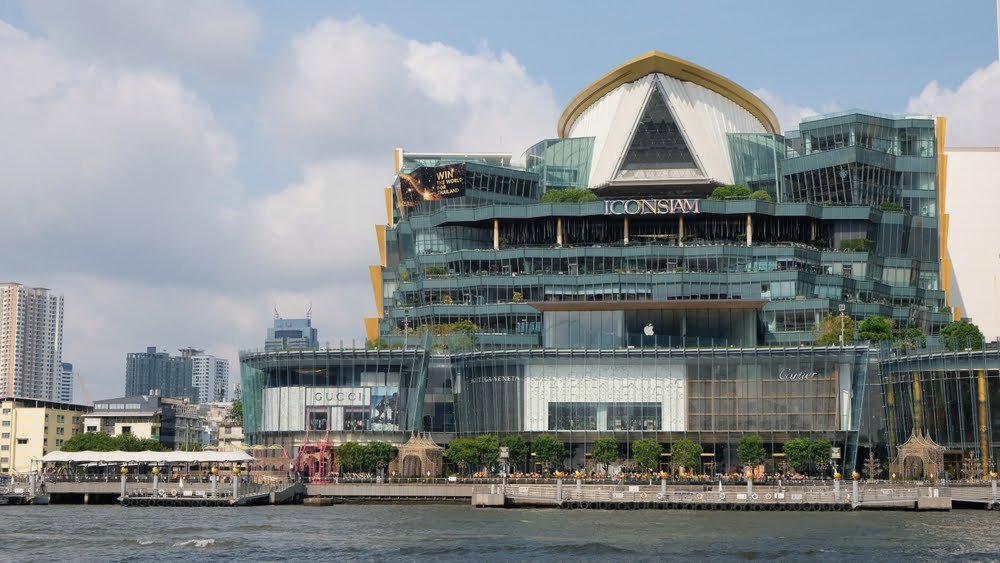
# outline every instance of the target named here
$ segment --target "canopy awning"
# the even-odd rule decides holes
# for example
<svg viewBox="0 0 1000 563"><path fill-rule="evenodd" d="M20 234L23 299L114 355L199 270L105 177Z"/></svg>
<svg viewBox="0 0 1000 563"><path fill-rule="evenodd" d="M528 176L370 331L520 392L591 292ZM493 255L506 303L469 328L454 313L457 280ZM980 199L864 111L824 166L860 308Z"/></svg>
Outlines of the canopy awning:
<svg viewBox="0 0 1000 563"><path fill-rule="evenodd" d="M41 462L90 463L106 463L110 464L129 463L159 464L180 463L236 463L253 461L253 457L242 451L173 451L163 452L147 451L137 452L115 451L104 452L92 451L70 452L56 451L48 454L41 458Z"/></svg>

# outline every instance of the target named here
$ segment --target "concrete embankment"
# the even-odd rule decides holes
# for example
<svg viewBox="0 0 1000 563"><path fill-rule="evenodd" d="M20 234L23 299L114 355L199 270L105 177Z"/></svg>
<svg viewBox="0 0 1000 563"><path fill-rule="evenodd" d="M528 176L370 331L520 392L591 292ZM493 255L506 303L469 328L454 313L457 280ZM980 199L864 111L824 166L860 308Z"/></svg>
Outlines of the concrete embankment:
<svg viewBox="0 0 1000 563"><path fill-rule="evenodd" d="M305 497L316 497L333 498L336 503L365 502L471 502L473 485L453 483L447 484L366 483L342 483L338 484L305 484Z"/></svg>

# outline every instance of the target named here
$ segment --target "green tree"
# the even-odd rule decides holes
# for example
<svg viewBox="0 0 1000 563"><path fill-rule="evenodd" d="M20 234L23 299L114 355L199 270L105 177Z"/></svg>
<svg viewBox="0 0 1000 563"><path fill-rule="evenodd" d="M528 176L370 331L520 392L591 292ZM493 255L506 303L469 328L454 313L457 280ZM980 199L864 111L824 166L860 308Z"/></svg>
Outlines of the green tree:
<svg viewBox="0 0 1000 563"><path fill-rule="evenodd" d="M478 469L487 468L493 465L497 461L499 453L499 444L497 436L493 435L481 435L474 439L475 455L475 462Z"/></svg>
<svg viewBox="0 0 1000 563"><path fill-rule="evenodd" d="M840 244L840 251L866 252L870 251L875 248L875 242L868 239L858 238L856 239L850 239L842 240Z"/></svg>
<svg viewBox="0 0 1000 563"><path fill-rule="evenodd" d="M763 463L767 456L763 441L761 437L757 435L749 435L741 438L738 444L737 451L738 458L743 466L756 467Z"/></svg>
<svg viewBox="0 0 1000 563"><path fill-rule="evenodd" d="M368 443L363 449L362 456L363 465L366 469L373 470L381 470L388 466L391 458L392 447L390 443L379 441Z"/></svg>
<svg viewBox="0 0 1000 563"><path fill-rule="evenodd" d="M808 446L808 454L810 459L822 475L825 468L829 466L832 445L830 441L826 439L811 440Z"/></svg>
<svg viewBox="0 0 1000 563"><path fill-rule="evenodd" d="M927 342L927 335L919 328L911 328L907 329L899 330L894 333L894 341L897 346L901 348L915 349L920 348L926 348Z"/></svg>
<svg viewBox="0 0 1000 563"><path fill-rule="evenodd" d="M841 319L839 315L827 314L820 322L817 326L815 331L816 337L816 345L823 346L839 343L841 332ZM843 328L844 340L845 344L853 341L854 329L854 320L845 314Z"/></svg>
<svg viewBox="0 0 1000 563"><path fill-rule="evenodd" d="M661 457L663 449L661 445L654 439L650 438L643 438L632 443L634 461L639 467L651 471L659 470Z"/></svg>
<svg viewBox="0 0 1000 563"><path fill-rule="evenodd" d="M752 192L749 196L748 195L749 199L770 202L772 201L771 195L766 191L761 189Z"/></svg>
<svg viewBox="0 0 1000 563"><path fill-rule="evenodd" d="M671 449L671 464L678 470L695 470L700 468L701 456L703 450L701 445L689 439L682 439L673 443Z"/></svg>
<svg viewBox="0 0 1000 563"><path fill-rule="evenodd" d="M157 440L149 438L145 439L138 438L130 433L126 433L113 437L103 432L90 432L76 435L65 442L61 450L69 452L88 451L127 451L131 452L148 451L164 451L163 445Z"/></svg>
<svg viewBox="0 0 1000 563"><path fill-rule="evenodd" d="M113 451L115 448L115 443L113 437L106 433L102 432L89 432L87 433L77 434L66 441L60 451L70 452L89 451Z"/></svg>
<svg viewBox="0 0 1000 563"><path fill-rule="evenodd" d="M859 327L859 336L862 341L880 342L893 339L895 322L894 321L878 315L873 315L865 318L861 323Z"/></svg>
<svg viewBox="0 0 1000 563"><path fill-rule="evenodd" d="M563 442L548 434L544 434L535 438L532 446L536 458L546 471L551 471L552 469L561 465L565 457L565 446Z"/></svg>
<svg viewBox="0 0 1000 563"><path fill-rule="evenodd" d="M450 462L456 465L463 475L467 474L469 465L475 462L477 453L474 440L470 438L456 438L449 443L445 451L444 456Z"/></svg>
<svg viewBox="0 0 1000 563"><path fill-rule="evenodd" d="M347 442L336 449L336 457L341 470L354 470L359 469L363 466L364 462L365 447L355 442Z"/></svg>
<svg viewBox="0 0 1000 563"><path fill-rule="evenodd" d="M958 320L950 323L940 330L940 336L943 343L948 350L962 350L966 349L979 350L983 349L984 337L978 326L972 323L966 321Z"/></svg>
<svg viewBox="0 0 1000 563"><path fill-rule="evenodd" d="M709 199L716 200L732 200L749 199L754 192L745 186L731 185L725 185L715 188L709 197Z"/></svg>
<svg viewBox="0 0 1000 563"><path fill-rule="evenodd" d="M502 445L508 448L509 460L511 467L515 467L523 469L529 449L527 441L520 435L509 435L503 439Z"/></svg>
<svg viewBox="0 0 1000 563"><path fill-rule="evenodd" d="M229 416L234 419L240 421L242 424L243 416L243 405L241 400L238 399L233 401L229 411Z"/></svg>
<svg viewBox="0 0 1000 563"><path fill-rule="evenodd" d="M592 455L595 462L604 466L605 477L609 475L609 470L610 464L618 461L619 455L618 444L614 437L608 435L608 437L597 439L594 443Z"/></svg>
<svg viewBox="0 0 1000 563"><path fill-rule="evenodd" d="M590 190L586 188L571 188L554 189L548 190L541 196L541 202L546 203L584 203L597 200L597 196Z"/></svg>
<svg viewBox="0 0 1000 563"><path fill-rule="evenodd" d="M786 442L783 448L787 464L795 470L800 470L805 468L811 460L810 440L807 438L795 438Z"/></svg>

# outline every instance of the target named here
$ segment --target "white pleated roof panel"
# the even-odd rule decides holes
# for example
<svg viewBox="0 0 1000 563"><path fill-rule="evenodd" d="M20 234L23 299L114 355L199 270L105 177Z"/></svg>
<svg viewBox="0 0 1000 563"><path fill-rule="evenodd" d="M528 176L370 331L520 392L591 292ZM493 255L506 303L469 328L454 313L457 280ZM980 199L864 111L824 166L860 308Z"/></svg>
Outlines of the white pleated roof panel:
<svg viewBox="0 0 1000 563"><path fill-rule="evenodd" d="M781 130L771 109L754 95L727 79L691 63L653 51L622 65L580 93L567 107L560 120L559 131L561 137L595 137L594 150L591 163L589 187L605 186L617 179L626 179L632 182L694 179L730 184L733 180L727 135L731 133L773 133ZM697 166L697 170L622 170L622 165L643 114L653 95L662 96Z"/></svg>

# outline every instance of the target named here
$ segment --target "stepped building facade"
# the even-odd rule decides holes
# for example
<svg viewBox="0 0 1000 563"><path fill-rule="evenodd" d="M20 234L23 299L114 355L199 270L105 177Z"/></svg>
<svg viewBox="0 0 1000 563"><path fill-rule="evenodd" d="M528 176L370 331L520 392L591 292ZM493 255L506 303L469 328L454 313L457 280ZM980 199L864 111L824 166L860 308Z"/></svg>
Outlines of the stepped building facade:
<svg viewBox="0 0 1000 563"><path fill-rule="evenodd" d="M377 315L365 320L369 349L250 352L241 355L247 439L296 447L314 440L388 439L401 444L411 432L430 432L438 444L460 435L555 434L567 444L567 467L587 467L593 442L602 436L616 436L627 459L631 441L652 437L666 446L685 437L702 443L704 472L726 472L739 466L735 448L743 435L762 435L774 466L780 465L782 444L796 437L828 438L841 452L832 465L853 469L859 448L887 448L886 366L895 365L888 351L854 344L855 334L845 334L838 345L816 347L816 326L830 314L860 319L876 314L932 335L952 320L942 166L945 121L941 118L851 112L808 119L784 134L770 108L750 92L716 73L663 53L649 52L613 70L571 99L557 125L558 136L528 147L520 166L509 154L395 152L395 179L385 191L386 223L376 226L380 263L370 268ZM905 438L914 423L895 418L892 430Z"/></svg>

